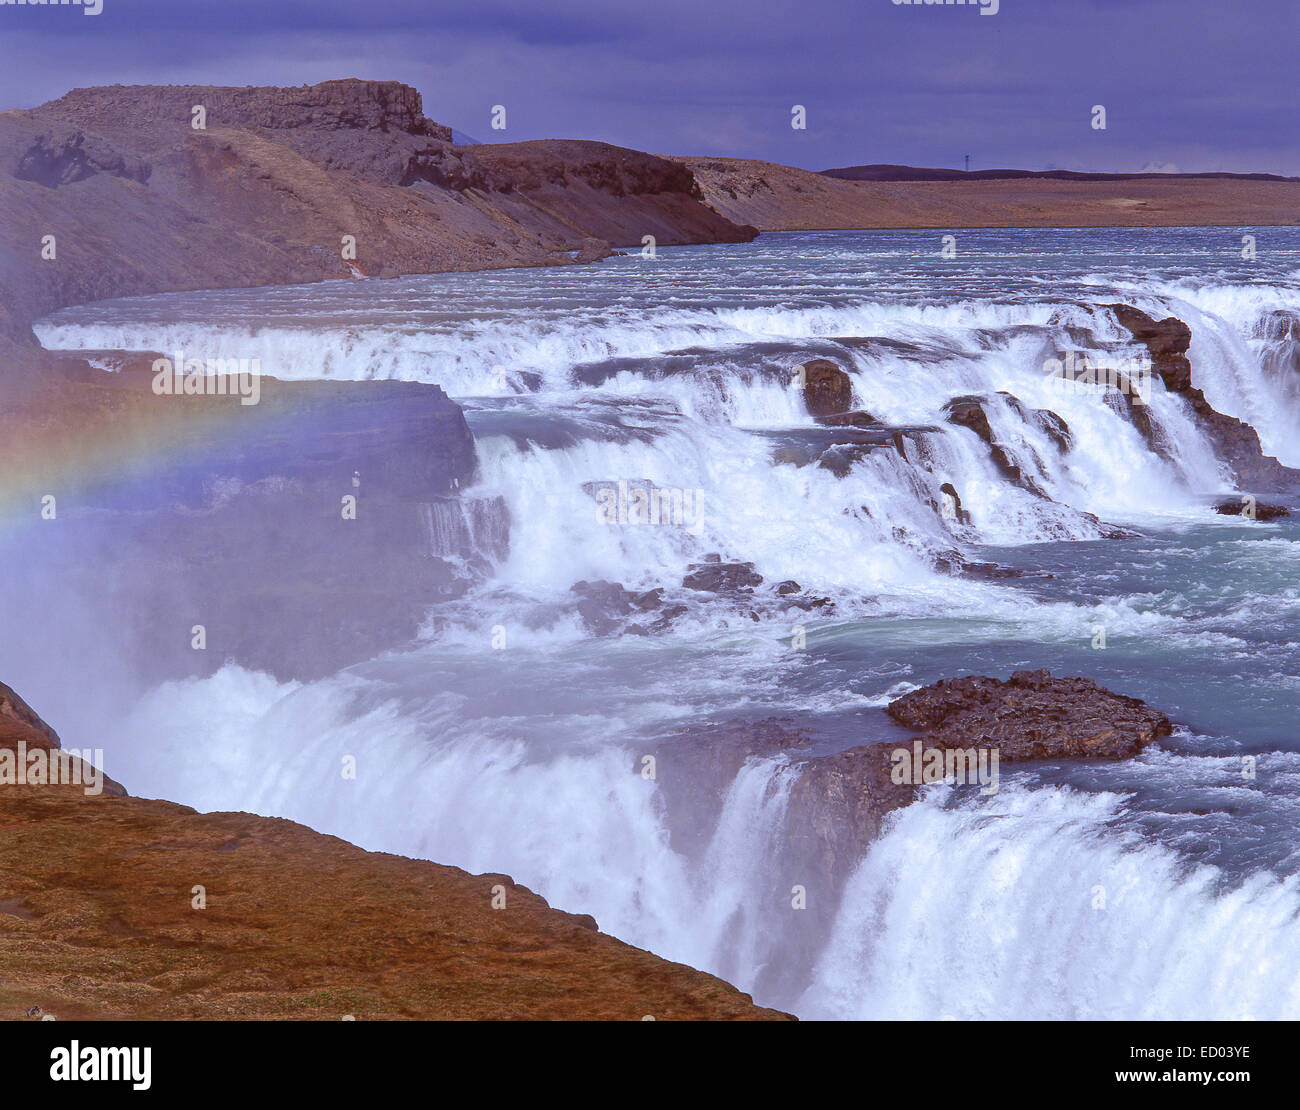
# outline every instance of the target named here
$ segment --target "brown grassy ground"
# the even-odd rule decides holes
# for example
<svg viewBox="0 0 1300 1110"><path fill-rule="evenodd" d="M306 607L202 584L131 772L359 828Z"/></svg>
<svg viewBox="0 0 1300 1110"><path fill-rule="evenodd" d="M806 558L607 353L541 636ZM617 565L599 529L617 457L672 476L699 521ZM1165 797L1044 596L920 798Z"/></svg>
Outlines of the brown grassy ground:
<svg viewBox="0 0 1300 1110"><path fill-rule="evenodd" d="M725 217L766 230L877 228L1081 227L1104 226L1262 226L1300 223L1300 182L1179 178L1094 182L1030 179L941 182L858 182L829 178L801 169L753 160L700 157L679 157L693 172L708 202Z"/></svg>
<svg viewBox="0 0 1300 1110"><path fill-rule="evenodd" d="M237 813L200 814L169 802L84 795L74 787L3 786L0 797L0 1019L22 1019L33 1006L60 1019L461 1019L775 1019L785 1015L753 1006L749 997L712 976L666 961L593 930L592 921L550 908L544 900L500 875L474 875L437 864L369 852L287 821ZM206 909L192 908L194 885L206 888ZM493 887L505 886L505 908L493 909Z"/></svg>

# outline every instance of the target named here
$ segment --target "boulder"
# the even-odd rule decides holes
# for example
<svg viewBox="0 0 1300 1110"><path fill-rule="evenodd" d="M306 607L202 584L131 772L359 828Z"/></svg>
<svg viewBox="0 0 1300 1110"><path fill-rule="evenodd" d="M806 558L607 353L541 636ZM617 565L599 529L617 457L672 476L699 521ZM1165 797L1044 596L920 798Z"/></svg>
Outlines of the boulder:
<svg viewBox="0 0 1300 1110"><path fill-rule="evenodd" d="M579 251L575 258L576 263L585 264L597 261L611 256L614 252L610 243L603 239L591 237L586 237L582 241Z"/></svg>
<svg viewBox="0 0 1300 1110"><path fill-rule="evenodd" d="M987 444L992 445L994 441L993 432L982 398L970 394L953 398L945 404L944 409L949 423L970 429Z"/></svg>
<svg viewBox="0 0 1300 1110"><path fill-rule="evenodd" d="M755 571L753 563L724 563L715 555L714 560L691 565L682 583L686 588L702 592L729 593L748 591L762 583L764 578Z"/></svg>
<svg viewBox="0 0 1300 1110"><path fill-rule="evenodd" d="M1289 516L1291 511L1283 506L1260 503L1255 502L1251 499L1238 501L1228 500L1215 505L1216 512L1221 515L1234 515L1257 521L1268 521Z"/></svg>
<svg viewBox="0 0 1300 1110"><path fill-rule="evenodd" d="M817 358L802 364L803 396L809 413L815 418L824 418L847 412L852 404L853 391L850 376L835 363L827 359Z"/></svg>
<svg viewBox="0 0 1300 1110"><path fill-rule="evenodd" d="M926 734L927 743L944 747L996 747L1004 760L1083 758L1123 758L1133 756L1155 740L1173 732L1168 718L1139 699L1113 694L1091 680L1079 677L1054 678L1048 670L1016 671L1008 681L976 676L942 680L892 701L886 711L896 722Z"/></svg>

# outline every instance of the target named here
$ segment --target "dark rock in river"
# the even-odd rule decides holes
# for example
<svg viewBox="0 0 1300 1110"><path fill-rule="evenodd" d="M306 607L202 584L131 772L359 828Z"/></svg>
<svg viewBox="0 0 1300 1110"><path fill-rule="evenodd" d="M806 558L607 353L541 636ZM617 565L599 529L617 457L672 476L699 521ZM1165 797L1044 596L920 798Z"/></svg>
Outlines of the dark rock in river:
<svg viewBox="0 0 1300 1110"><path fill-rule="evenodd" d="M588 631L598 636L606 636L621 632L636 635L645 635L664 631L679 617L687 612L687 606L680 604L664 605L664 588L657 588L640 592L629 591L621 584L603 580L585 581L574 583L570 591L579 598L576 607ZM644 614L654 614L655 619L649 624L635 622Z"/></svg>
<svg viewBox="0 0 1300 1110"><path fill-rule="evenodd" d="M884 423L869 413L861 410L837 413L817 417L818 423L825 426L874 427L880 426Z"/></svg>
<svg viewBox="0 0 1300 1110"><path fill-rule="evenodd" d="M1048 436L1061 454L1067 453L1073 445L1073 436L1066 421L1052 410L1031 408L1012 393L1005 391L999 391L999 395L1004 397L1021 418L1025 424L1039 428Z"/></svg>
<svg viewBox="0 0 1300 1110"><path fill-rule="evenodd" d="M683 586L693 590L718 593L730 593L749 590L763 583L763 578L755 571L753 563L723 563L718 559L698 564L693 564L683 580Z"/></svg>
<svg viewBox="0 0 1300 1110"><path fill-rule="evenodd" d="M1221 515L1234 515L1257 521L1267 521L1289 516L1291 511L1283 506L1259 503L1254 502L1253 499L1238 501L1224 501L1215 506L1216 512Z"/></svg>
<svg viewBox="0 0 1300 1110"><path fill-rule="evenodd" d="M970 429L987 444L993 445L993 431L981 398L970 394L953 398L944 405L949 423Z"/></svg>
<svg viewBox="0 0 1300 1110"><path fill-rule="evenodd" d="M816 418L828 417L847 412L852 405L852 384L848 374L832 361L819 358L804 363L801 368L803 376L803 395L809 413Z"/></svg>
<svg viewBox="0 0 1300 1110"><path fill-rule="evenodd" d="M944 680L901 697L890 704L887 713L899 723L927 734L926 740L945 747L997 747L1003 760L1079 758L1125 758L1136 754L1153 741L1172 732L1168 718L1139 699L1113 694L1086 678L1072 677L1055 678L1046 670L1015 672L1007 682L976 676Z"/></svg>
<svg viewBox="0 0 1300 1110"><path fill-rule="evenodd" d="M951 482L944 482L941 487L941 494L948 498L953 520L960 525L967 525L971 523L971 515L963 508L960 496Z"/></svg>
<svg viewBox="0 0 1300 1110"><path fill-rule="evenodd" d="M1040 497L1047 497L1042 488L1015 463L1005 446L996 441L983 398L971 395L963 395L952 399L944 405L949 423L971 430L989 446L990 457L1001 474L1010 482Z"/></svg>

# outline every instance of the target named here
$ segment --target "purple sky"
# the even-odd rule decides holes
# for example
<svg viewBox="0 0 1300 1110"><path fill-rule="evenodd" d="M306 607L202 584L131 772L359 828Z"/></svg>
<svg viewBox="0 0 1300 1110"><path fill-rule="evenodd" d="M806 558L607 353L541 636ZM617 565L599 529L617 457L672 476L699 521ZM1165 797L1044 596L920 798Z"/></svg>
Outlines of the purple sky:
<svg viewBox="0 0 1300 1110"><path fill-rule="evenodd" d="M596 138L649 151L758 157L817 169L873 162L958 167L969 152L972 166L1131 171L1145 169L1266 171L1300 176L1300 2L1284 0L1001 0L995 16L973 7L900 6L889 0L671 0L631 4L624 0L463 0L102 0L103 14L88 17L79 7L0 7L0 107L30 107L76 86L119 83L297 84L344 76L402 80L422 90L427 115L486 142L551 137ZM493 132L488 120L493 104L506 105L507 130ZM1090 111L1098 103L1107 108L1107 130L1092 129ZM795 103L807 108L807 130L789 126Z"/></svg>

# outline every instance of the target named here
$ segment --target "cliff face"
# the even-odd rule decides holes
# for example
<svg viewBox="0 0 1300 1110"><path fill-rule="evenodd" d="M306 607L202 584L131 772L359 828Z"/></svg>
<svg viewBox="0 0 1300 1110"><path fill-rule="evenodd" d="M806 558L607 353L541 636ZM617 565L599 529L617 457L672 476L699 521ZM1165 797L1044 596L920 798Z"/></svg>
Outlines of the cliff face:
<svg viewBox="0 0 1300 1110"><path fill-rule="evenodd" d="M722 218L705 204L690 172L663 159L599 143L548 141L488 147L454 147L449 129L424 118L419 92L399 83L343 80L296 89L138 86L81 89L33 110L0 112L0 309L0 333L30 345L29 321L62 305L165 290L292 283L349 276L342 239L354 236L357 267L372 276L570 262L586 238L639 247L647 234L662 244L745 240L757 233ZM45 236L54 236L56 258L42 258ZM203 129L195 129L196 107L203 109Z"/></svg>
<svg viewBox="0 0 1300 1110"><path fill-rule="evenodd" d="M187 128L193 106L200 105L226 126L250 129L288 130L303 129L371 131L425 135L450 143L452 131L424 117L421 95L414 88L397 82L333 80L303 87L121 86L76 89L38 109L44 114L61 118L99 134L137 134L143 120L151 127L162 121L179 121ZM137 113L135 119L123 115L124 108Z"/></svg>

